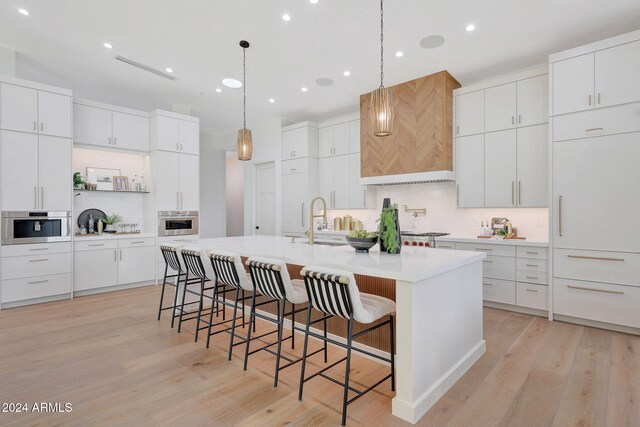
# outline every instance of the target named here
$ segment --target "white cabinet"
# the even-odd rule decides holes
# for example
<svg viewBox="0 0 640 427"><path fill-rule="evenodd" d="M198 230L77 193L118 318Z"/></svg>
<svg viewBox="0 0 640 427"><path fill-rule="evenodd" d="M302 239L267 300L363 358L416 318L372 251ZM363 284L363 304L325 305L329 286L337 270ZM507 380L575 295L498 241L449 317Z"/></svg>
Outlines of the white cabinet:
<svg viewBox="0 0 640 427"><path fill-rule="evenodd" d="M595 107L604 107L626 103L640 101L640 40L633 42L613 47L595 52Z"/></svg>
<svg viewBox="0 0 640 427"><path fill-rule="evenodd" d="M513 82L486 89L484 96L485 104L484 108L485 114L485 132L489 132L511 128L516 126L516 83Z"/></svg>
<svg viewBox="0 0 640 427"><path fill-rule="evenodd" d="M318 177L319 194L327 203L327 208L332 208L333 192L333 158L326 157L324 158L320 158L318 162L319 166L318 168L319 172Z"/></svg>
<svg viewBox="0 0 640 427"><path fill-rule="evenodd" d="M319 158L348 154L349 154L351 149L351 144L350 139L351 129L350 122L346 122L335 125L324 127L319 130Z"/></svg>
<svg viewBox="0 0 640 427"><path fill-rule="evenodd" d="M482 134L456 138L456 168L457 190L457 207L483 207L485 194L484 177L484 140L485 136Z"/></svg>
<svg viewBox="0 0 640 427"><path fill-rule="evenodd" d="M548 124L517 128L517 144L516 167L517 172L516 203L518 207L544 207L548 206L548 190L549 186L548 171Z"/></svg>
<svg viewBox="0 0 640 427"><path fill-rule="evenodd" d="M633 252L640 252L640 179L640 133L631 133L553 143L553 239L556 248Z"/></svg>
<svg viewBox="0 0 640 427"><path fill-rule="evenodd" d="M552 85L553 89L552 104L552 114L555 115L585 110L593 108L594 102L593 96L594 86L594 54L587 54L552 63Z"/></svg>
<svg viewBox="0 0 640 427"><path fill-rule="evenodd" d="M542 75L517 81L517 118L516 122L518 126L529 126L548 122L548 115L549 79L547 74Z"/></svg>
<svg viewBox="0 0 640 427"><path fill-rule="evenodd" d="M199 156L165 151L156 151L157 185L156 197L157 199L157 210L162 211L189 210L199 210Z"/></svg>
<svg viewBox="0 0 640 427"><path fill-rule="evenodd" d="M484 207L516 207L516 183L517 179L516 162L516 129L497 132L486 133L484 137L485 152L484 153Z"/></svg>
<svg viewBox="0 0 640 427"><path fill-rule="evenodd" d="M2 131L2 205L4 210L19 211L44 210L71 211L71 206L71 139L9 131Z"/></svg>
<svg viewBox="0 0 640 427"><path fill-rule="evenodd" d="M109 249L79 250L74 251L74 292L83 291L114 286L118 285L118 252L113 241L114 247ZM105 245L105 243L93 243L98 247L98 245ZM100 268L100 274L96 274L96 268Z"/></svg>
<svg viewBox="0 0 640 427"><path fill-rule="evenodd" d="M361 149L360 148L360 120L356 120L349 122L350 128L349 134L350 142L350 146L349 153L360 153Z"/></svg>
<svg viewBox="0 0 640 427"><path fill-rule="evenodd" d="M155 149L193 154L199 154L199 123L194 120L177 118L164 115L156 114L153 120L152 126L156 125L154 130L156 134L155 143Z"/></svg>
<svg viewBox="0 0 640 427"><path fill-rule="evenodd" d="M82 104L74 103L74 143L101 146L112 146L112 112L106 109L91 106Z"/></svg>
<svg viewBox="0 0 640 427"><path fill-rule="evenodd" d="M282 162L282 231L285 233L300 233L306 231L309 227L309 204L312 198L318 196L318 178L319 172L318 163L318 159L308 158L288 160ZM320 204L315 208L319 209ZM327 203L330 199L326 199Z"/></svg>
<svg viewBox="0 0 640 427"><path fill-rule="evenodd" d="M353 153L349 155L349 206L351 209L374 208L376 203L376 190L374 186L370 186L360 185L360 153Z"/></svg>
<svg viewBox="0 0 640 427"><path fill-rule="evenodd" d="M456 112L455 135L460 136L471 135L485 132L484 125L485 120L484 113L484 91L481 90L456 96L455 104Z"/></svg>
<svg viewBox="0 0 640 427"><path fill-rule="evenodd" d="M318 158L319 140L319 132L316 126L308 122L298 124L289 126L283 129L281 139L281 159L284 160L311 157ZM325 132L323 136L327 150L332 142L327 142L333 139L333 135Z"/></svg>
<svg viewBox="0 0 640 427"><path fill-rule="evenodd" d="M149 126L149 117L144 113L136 114L115 110L120 107L110 107L102 104L90 105L88 101L83 101L87 103L74 103L74 143L88 145L148 152L150 139Z"/></svg>
<svg viewBox="0 0 640 427"><path fill-rule="evenodd" d="M112 123L113 143L114 147L146 152L149 152L149 118L115 111L112 114Z"/></svg>
<svg viewBox="0 0 640 427"><path fill-rule="evenodd" d="M319 161L319 188L321 196L326 200L329 208L344 209L349 208L349 192L350 178L349 174L350 162L350 155L341 155L332 157L322 158Z"/></svg>
<svg viewBox="0 0 640 427"><path fill-rule="evenodd" d="M140 247L127 247L119 249L118 274L118 284L121 285L155 280L155 274L156 263L155 254L155 246L142 246Z"/></svg>
<svg viewBox="0 0 640 427"><path fill-rule="evenodd" d="M47 135L66 137L71 137L71 96L5 83L1 83L0 88L0 126L5 129L29 132L35 132Z"/></svg>

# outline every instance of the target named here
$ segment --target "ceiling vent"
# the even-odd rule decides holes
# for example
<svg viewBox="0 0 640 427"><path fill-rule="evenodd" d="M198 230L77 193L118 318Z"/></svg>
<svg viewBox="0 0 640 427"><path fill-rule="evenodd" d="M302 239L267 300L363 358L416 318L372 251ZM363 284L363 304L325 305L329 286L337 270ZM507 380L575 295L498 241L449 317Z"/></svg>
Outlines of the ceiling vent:
<svg viewBox="0 0 640 427"><path fill-rule="evenodd" d="M143 70L173 81L176 80L176 77L172 75L145 65L133 60L118 55L113 59L127 64Z"/></svg>

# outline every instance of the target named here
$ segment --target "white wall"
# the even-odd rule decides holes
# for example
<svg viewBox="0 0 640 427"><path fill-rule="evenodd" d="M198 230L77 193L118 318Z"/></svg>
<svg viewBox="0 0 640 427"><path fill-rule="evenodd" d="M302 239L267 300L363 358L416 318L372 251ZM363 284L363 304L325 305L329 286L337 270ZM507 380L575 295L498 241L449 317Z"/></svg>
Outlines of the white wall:
<svg viewBox="0 0 640 427"><path fill-rule="evenodd" d="M227 205L226 210L227 216L226 230L227 236L240 236L244 235L244 163L237 159L237 155L235 151L228 151L226 161L226 199Z"/></svg>
<svg viewBox="0 0 640 427"><path fill-rule="evenodd" d="M3 74L11 76L15 76L16 63L15 59L16 55L14 50L7 48L3 46L0 46L0 74Z"/></svg>
<svg viewBox="0 0 640 427"><path fill-rule="evenodd" d="M226 237L226 224L227 220L226 209L226 180L225 176L226 164L225 166L226 155L224 150L219 149L218 136L205 132L200 132L200 236L203 238L222 237Z"/></svg>

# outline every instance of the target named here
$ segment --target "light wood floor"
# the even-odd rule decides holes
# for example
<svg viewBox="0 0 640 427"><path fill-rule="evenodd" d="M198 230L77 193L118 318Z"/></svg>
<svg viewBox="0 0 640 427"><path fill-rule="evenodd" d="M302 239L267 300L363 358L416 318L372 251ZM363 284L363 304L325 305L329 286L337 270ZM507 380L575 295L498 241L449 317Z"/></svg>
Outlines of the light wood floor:
<svg viewBox="0 0 640 427"><path fill-rule="evenodd" d="M297 400L299 365L282 371L279 388L272 388L274 357L262 352L251 357L248 371L242 371L241 346L230 363L226 361L227 334L214 336L212 348L206 350L203 341L193 343L192 326L179 335L170 328L167 315L158 323L155 318L159 287L148 287L60 302L0 311L0 402L71 402L73 412L60 414L0 414L0 425L108 425L131 426L176 425L182 426L229 425L339 425L342 389L321 378L307 383L303 403ZM640 426L640 337L557 322L551 323L541 318L485 308L484 325L488 352L418 423L422 426ZM410 425L391 416L391 399L393 395L387 382L349 407L348 426ZM357 384L370 384L385 373L387 368L363 358L354 358L352 376ZM343 353L333 349L330 359L337 360ZM319 356L309 369L322 364ZM302 347L300 338L295 346L298 354ZM341 365L332 370L338 374L344 370Z"/></svg>

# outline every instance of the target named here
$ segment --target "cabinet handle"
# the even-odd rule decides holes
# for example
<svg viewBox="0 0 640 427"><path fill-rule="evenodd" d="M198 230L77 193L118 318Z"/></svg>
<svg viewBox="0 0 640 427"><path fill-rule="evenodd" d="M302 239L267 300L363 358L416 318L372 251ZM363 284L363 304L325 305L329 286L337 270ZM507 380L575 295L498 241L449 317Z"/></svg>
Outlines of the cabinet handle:
<svg viewBox="0 0 640 427"><path fill-rule="evenodd" d="M592 95L590 95L592 94L588 95L588 105L591 106L592 104Z"/></svg>
<svg viewBox="0 0 640 427"><path fill-rule="evenodd" d="M134 241L130 242L130 244L141 244L146 242L144 241Z"/></svg>
<svg viewBox="0 0 640 427"><path fill-rule="evenodd" d="M176 151L180 150L179 149L179 145L180 144L176 143Z"/></svg>
<svg viewBox="0 0 640 427"><path fill-rule="evenodd" d="M459 134L459 130L460 128L458 124L456 127L456 132L457 136Z"/></svg>
<svg viewBox="0 0 640 427"><path fill-rule="evenodd" d="M100 247L105 245L103 244L90 244L87 246L94 247Z"/></svg>
<svg viewBox="0 0 640 427"><path fill-rule="evenodd" d="M301 206L301 226L304 227L304 205L306 204L302 203Z"/></svg>
<svg viewBox="0 0 640 427"><path fill-rule="evenodd" d="M493 284L489 283L483 283L483 286L493 286Z"/></svg>
<svg viewBox="0 0 640 427"><path fill-rule="evenodd" d="M363 207L366 207L366 194L367 190L365 189L363 189Z"/></svg>
<svg viewBox="0 0 640 427"><path fill-rule="evenodd" d="M113 141L114 145L117 145L117 138L115 137L114 136Z"/></svg>
<svg viewBox="0 0 640 427"><path fill-rule="evenodd" d="M539 265L533 264L526 264L527 267L539 267Z"/></svg>
<svg viewBox="0 0 640 427"><path fill-rule="evenodd" d="M456 187L456 201L458 207L459 205L459 184L457 184Z"/></svg>
<svg viewBox="0 0 640 427"><path fill-rule="evenodd" d="M40 193L41 202L40 209L44 209L44 188L45 187L41 186L41 195Z"/></svg>
<svg viewBox="0 0 640 427"><path fill-rule="evenodd" d="M27 250L29 251L42 251L51 249L47 247L46 247L44 248L31 248Z"/></svg>
<svg viewBox="0 0 640 427"><path fill-rule="evenodd" d="M535 251L526 251L527 254L532 254L536 255L539 253Z"/></svg>
<svg viewBox="0 0 640 427"><path fill-rule="evenodd" d="M183 192L180 192L180 209L183 209Z"/></svg>
<svg viewBox="0 0 640 427"><path fill-rule="evenodd" d="M117 252L115 249L113 252L114 257L113 261L116 262L117 262Z"/></svg>
<svg viewBox="0 0 640 427"><path fill-rule="evenodd" d="M567 285L568 288L573 289L590 291L597 292L614 294L618 294L621 295L625 293L622 291L614 291L602 289L584 287L580 286L571 285Z"/></svg>
<svg viewBox="0 0 640 427"><path fill-rule="evenodd" d="M29 284L35 284L46 283L50 281L48 280L38 280L36 281L30 281Z"/></svg>
<svg viewBox="0 0 640 427"><path fill-rule="evenodd" d="M534 293L538 293L538 290L527 288L526 287L526 291Z"/></svg>
<svg viewBox="0 0 640 427"><path fill-rule="evenodd" d="M494 261L488 260L483 260L483 263L491 263Z"/></svg>
<svg viewBox="0 0 640 427"><path fill-rule="evenodd" d="M40 125L40 130L41 132L45 130L44 129L43 122L41 122Z"/></svg>
<svg viewBox="0 0 640 427"><path fill-rule="evenodd" d="M561 236L562 236L562 195L560 195L558 199L558 235Z"/></svg>
<svg viewBox="0 0 640 427"><path fill-rule="evenodd" d="M515 205L515 181L512 181L512 205Z"/></svg>
<svg viewBox="0 0 640 427"><path fill-rule="evenodd" d="M42 262L50 260L48 259L37 259L33 260L29 260L28 262Z"/></svg>
<svg viewBox="0 0 640 427"><path fill-rule="evenodd" d="M119 250L119 260L122 261L122 250Z"/></svg>
<svg viewBox="0 0 640 427"><path fill-rule="evenodd" d="M110 144L111 146L112 142L112 138L110 137L108 137L108 144Z"/></svg>
<svg viewBox="0 0 640 427"><path fill-rule="evenodd" d="M179 192L176 192L176 196L177 198L176 202L176 206L179 211L180 207L180 199Z"/></svg>
<svg viewBox="0 0 640 427"><path fill-rule="evenodd" d="M184 144L180 143L180 150L183 151L183 145Z"/></svg>
<svg viewBox="0 0 640 427"><path fill-rule="evenodd" d="M519 114L518 117L518 124L521 124L522 122L521 118L521 114Z"/></svg>
<svg viewBox="0 0 640 427"><path fill-rule="evenodd" d="M517 195L518 203L519 207L521 204L521 181L518 181Z"/></svg>
<svg viewBox="0 0 640 427"><path fill-rule="evenodd" d="M491 251L494 249L484 248L475 248L476 251Z"/></svg>
<svg viewBox="0 0 640 427"><path fill-rule="evenodd" d="M38 187L34 186L34 209L37 209L37 200L38 196L37 192L37 188Z"/></svg>
<svg viewBox="0 0 640 427"><path fill-rule="evenodd" d="M515 125L515 116L512 116L512 125Z"/></svg>
<svg viewBox="0 0 640 427"><path fill-rule="evenodd" d="M538 277L530 276L526 276L527 279L538 280Z"/></svg>
<svg viewBox="0 0 640 427"><path fill-rule="evenodd" d="M599 128L594 128L586 129L585 132L601 131L604 129L601 127L597 127Z"/></svg>
<svg viewBox="0 0 640 427"><path fill-rule="evenodd" d="M601 95L599 92L597 95L597 103L600 104L601 102Z"/></svg>
<svg viewBox="0 0 640 427"><path fill-rule="evenodd" d="M581 259L595 260L610 261L623 262L625 258L616 258L602 257L586 256L572 255L568 255L566 256L570 258Z"/></svg>
<svg viewBox="0 0 640 427"><path fill-rule="evenodd" d="M33 130L36 131L37 131L37 124L35 120L33 123Z"/></svg>

